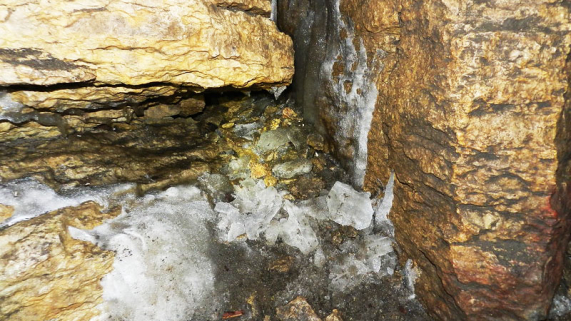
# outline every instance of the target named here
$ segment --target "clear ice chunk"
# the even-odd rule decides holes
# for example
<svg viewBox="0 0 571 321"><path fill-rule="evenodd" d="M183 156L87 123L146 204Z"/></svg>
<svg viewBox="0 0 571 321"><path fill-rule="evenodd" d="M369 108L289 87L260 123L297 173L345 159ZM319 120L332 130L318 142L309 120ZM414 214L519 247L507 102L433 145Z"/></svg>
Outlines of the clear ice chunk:
<svg viewBox="0 0 571 321"><path fill-rule="evenodd" d="M370 226L373 216L374 211L370 199L370 193L366 192L359 192L355 190L349 185L337 181L327 196L327 205L329 212L330 219L339 224L347 226L352 226L359 231Z"/></svg>

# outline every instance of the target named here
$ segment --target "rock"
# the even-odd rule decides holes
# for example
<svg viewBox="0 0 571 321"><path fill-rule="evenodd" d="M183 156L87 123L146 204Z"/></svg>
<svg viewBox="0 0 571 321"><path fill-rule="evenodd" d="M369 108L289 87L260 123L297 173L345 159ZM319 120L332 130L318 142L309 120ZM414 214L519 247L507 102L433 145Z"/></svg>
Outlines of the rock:
<svg viewBox="0 0 571 321"><path fill-rule="evenodd" d="M202 112L205 106L205 101L203 95L199 95L191 98L184 99L177 104L180 109L180 116L186 117L194 115Z"/></svg>
<svg viewBox="0 0 571 321"><path fill-rule="evenodd" d="M352 170L354 184L364 183L372 191L378 179L387 182L391 169L395 174L394 200L390 216L395 226L395 236L406 258L412 258L422 271L416 283L416 292L433 317L448 320L483 319L485 315L507 320L544 319L561 275L563 254L569 238L569 182L571 146L569 83L571 69L568 60L571 41L569 7L562 1L528 1L516 4L503 1L474 1L470 0L430 1L394 0L372 1L342 0L338 7L325 0L309 4L298 1L280 1L279 28L294 36L298 72L294 81L297 101L304 107L307 120L314 120L331 141L344 166ZM369 133L369 108L372 101L374 111ZM363 182L360 176L366 168L367 174Z"/></svg>
<svg viewBox="0 0 571 321"><path fill-rule="evenodd" d="M300 296L296 298L284 306L277 308L276 314L279 320L286 321L321 321L312 308L306 300L306 299Z"/></svg>
<svg viewBox="0 0 571 321"><path fill-rule="evenodd" d="M213 2L219 7L229 8L237 10L245 11L269 17L271 13L271 1L263 0L214 0Z"/></svg>
<svg viewBox="0 0 571 321"><path fill-rule="evenodd" d="M272 172L276 177L281 178L289 179L297 176L306 174L311 172L313 165L311 161L307 159L297 159L299 160L290 161L276 165L272 168Z"/></svg>
<svg viewBox="0 0 571 321"><path fill-rule="evenodd" d="M0 222L1 222L11 217L12 217L13 213L14 213L14 209L12 206L8 205L0 204Z"/></svg>
<svg viewBox="0 0 571 321"><path fill-rule="evenodd" d="M21 320L88 320L100 314L96 306L102 302L102 289L99 281L107 273L111 271L114 258L114 252L103 250L90 243L73 239L68 232L68 226L84 229L90 229L119 214L119 208L103 214L100 206L92 202L86 202L79 206L66 208L45 214L27 221L23 221L0 231L0 306L0 319Z"/></svg>
<svg viewBox="0 0 571 321"><path fill-rule="evenodd" d="M333 309L332 313L324 319L326 320L324 321L343 321L343 320L340 313L337 309Z"/></svg>
<svg viewBox="0 0 571 321"><path fill-rule="evenodd" d="M158 119L160 118L174 116L178 115L180 112L180 108L177 107L177 106L161 104L159 105L153 106L146 109L144 113L145 117Z"/></svg>
<svg viewBox="0 0 571 321"><path fill-rule="evenodd" d="M107 1L96 1L85 4L70 2L26 2L7 0L0 6L0 49L1 86L18 85L48 85L92 82L96 84L122 85L142 85L154 83L167 83L202 88L236 87L243 88L255 85L268 88L289 83L293 74L293 54L289 37L279 32L271 20L258 15L247 14L241 10L265 14L269 13L269 1L217 1L195 0L189 1L173 0L157 3L142 4L119 0Z"/></svg>
<svg viewBox="0 0 571 321"><path fill-rule="evenodd" d="M216 159L219 154L219 146L202 135L192 119L172 119L154 124L147 124L140 120L134 120L129 123L114 123L110 120L108 125L94 122L74 116L78 126L86 126L86 133L70 135L63 139L59 127L41 126L32 122L10 131L10 140L0 141L0 147L7 152L0 154L0 179L7 181L19 178L32 176L56 189L80 185L100 185L121 182L136 182L146 185L145 189L154 187L159 188L166 184L190 182L216 165ZM30 137L29 132L36 132L35 136Z"/></svg>

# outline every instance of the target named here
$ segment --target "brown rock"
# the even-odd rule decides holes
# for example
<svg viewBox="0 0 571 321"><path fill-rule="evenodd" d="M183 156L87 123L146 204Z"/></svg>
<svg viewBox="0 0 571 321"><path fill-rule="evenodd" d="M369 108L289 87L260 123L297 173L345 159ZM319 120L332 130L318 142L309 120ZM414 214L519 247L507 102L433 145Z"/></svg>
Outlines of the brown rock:
<svg viewBox="0 0 571 321"><path fill-rule="evenodd" d="M27 221L21 222L0 231L0 319L5 320L88 320L100 313L96 306L102 302L102 289L99 281L107 273L111 271L114 258L113 252L103 250L90 243L73 239L68 232L68 226L84 229L90 229L120 214L119 208L107 213L101 213L101 207L92 202L87 202L77 207L70 207L45 214Z"/></svg>
<svg viewBox="0 0 571 321"><path fill-rule="evenodd" d="M168 117L178 115L180 112L180 108L177 106L161 104L160 105L152 106L147 109L146 109L144 113L145 117L159 119L164 117Z"/></svg>
<svg viewBox="0 0 571 321"><path fill-rule="evenodd" d="M188 182L196 178L216 164L219 146L202 135L192 119L172 119L154 124L147 124L139 120L128 123L90 124L84 123L85 119L78 119L78 126L92 127L91 131L62 138L58 127L42 126L32 122L10 131L12 140L0 141L0 148L6 152L0 154L0 179L7 181L19 178L33 176L56 189L65 186L110 184L120 182L137 182L145 185L144 189L163 186L167 184Z"/></svg>
<svg viewBox="0 0 571 321"><path fill-rule="evenodd" d="M325 321L343 321L343 320L340 313L337 309L333 309L332 313L325 318Z"/></svg>
<svg viewBox="0 0 571 321"><path fill-rule="evenodd" d="M431 313L438 318L482 320L491 318L507 320L544 318L561 275L563 253L569 236L568 195L566 188L569 173L559 168L568 166L568 144L556 140L569 137L568 126L560 118L566 108L563 94L569 87L563 70L571 41L568 8L552 1L526 2L514 7L503 2L441 1L393 1L399 4L400 29L399 56L387 57L398 61L397 66L379 77L388 80L379 83L380 96L370 133L367 184L371 187L376 178L386 181L390 168L396 173L395 201L391 215L399 244L423 271L415 286L420 298Z"/></svg>
<svg viewBox="0 0 571 321"><path fill-rule="evenodd" d="M199 96L183 99L183 100L179 102L178 107L180 108L180 112L181 116L186 117L202 112L205 106L205 102L203 94Z"/></svg>
<svg viewBox="0 0 571 321"><path fill-rule="evenodd" d="M322 321L315 313L305 298L301 297L297 297L286 305L281 307L277 308L276 314L279 320L286 321Z"/></svg>

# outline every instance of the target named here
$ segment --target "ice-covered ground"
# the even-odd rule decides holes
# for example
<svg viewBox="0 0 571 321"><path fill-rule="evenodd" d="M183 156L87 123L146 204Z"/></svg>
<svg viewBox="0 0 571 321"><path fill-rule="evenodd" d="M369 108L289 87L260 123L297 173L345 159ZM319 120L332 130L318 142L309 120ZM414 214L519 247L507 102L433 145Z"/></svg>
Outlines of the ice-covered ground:
<svg viewBox="0 0 571 321"><path fill-rule="evenodd" d="M286 200L284 193L273 187L266 187L261 180L245 179L235 188L232 202L213 201L212 191L216 189L216 180L204 178L201 180L215 185L200 189L195 186L180 186L139 197L130 192L132 185L120 185L104 188L87 188L77 189L63 196L33 180L22 180L0 186L0 203L15 206L15 216L2 224L9 225L61 207L77 205L88 200L94 200L103 205L112 203L122 205L123 211L121 215L89 231L70 228L72 237L94 243L101 247L115 252L114 270L102 279L105 303L100 306L102 320L192 320L198 318L218 319L223 304L221 296L215 292L217 263L210 257L209 248L216 244L242 243L246 240L266 242L270 247L278 241L298 250L298 255L308 257L318 269L327 265L329 275L329 286L332 291L349 291L373 277L392 275L396 268L396 256L392 247L393 238L388 233L378 234L373 230L392 231L392 226L386 217L392 201L392 192L389 184L383 200L377 204L371 201L368 193L358 192L348 185L337 182L330 191L323 191L321 196L303 201ZM333 222L359 230L363 237L349 239L333 251L322 242L319 227Z"/></svg>

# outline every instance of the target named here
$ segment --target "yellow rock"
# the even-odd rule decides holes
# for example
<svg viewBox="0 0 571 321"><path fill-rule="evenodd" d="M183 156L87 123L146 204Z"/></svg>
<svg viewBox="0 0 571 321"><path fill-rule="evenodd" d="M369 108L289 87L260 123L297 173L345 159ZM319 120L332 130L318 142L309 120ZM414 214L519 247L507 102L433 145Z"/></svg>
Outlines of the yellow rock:
<svg viewBox="0 0 571 321"><path fill-rule="evenodd" d="M229 123L222 124L221 127L224 129L228 129L234 127L235 124L233 122L229 122Z"/></svg>
<svg viewBox="0 0 571 321"><path fill-rule="evenodd" d="M70 207L51 212L29 220L21 222L0 231L0 306L0 320L59 320L88 320L100 313L95 307L102 302L102 289L99 281L107 273L111 271L114 258L113 252L103 250L93 244L73 239L68 232L68 226L84 229L90 229L119 214L119 209L102 214L100 206L93 202L87 202L77 207Z"/></svg>
<svg viewBox="0 0 571 321"><path fill-rule="evenodd" d="M250 162L250 165L251 177L257 179L267 176L270 172L270 171L266 165L258 163L254 163Z"/></svg>
<svg viewBox="0 0 571 321"><path fill-rule="evenodd" d="M9 218L13 215L14 209L13 207L8 205L0 204L0 222L1 222Z"/></svg>
<svg viewBox="0 0 571 321"><path fill-rule="evenodd" d="M277 183L277 179L274 177L270 175L267 175L264 179L264 184L268 187L275 186Z"/></svg>
<svg viewBox="0 0 571 321"><path fill-rule="evenodd" d="M291 39L279 31L272 21L263 16L250 14L235 9L261 8L254 10L267 15L269 1L241 1L175 0L137 2L121 0L95 0L87 2L46 0L38 1L4 0L0 6L0 86L27 84L48 85L67 83L80 83L140 85L154 83L168 83L199 88L214 88L227 87L244 88L256 84L266 88L290 84L293 73L293 52ZM216 6L216 4L241 2L245 4Z"/></svg>

